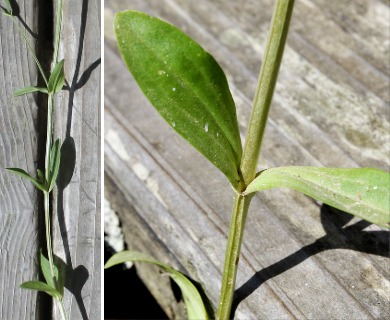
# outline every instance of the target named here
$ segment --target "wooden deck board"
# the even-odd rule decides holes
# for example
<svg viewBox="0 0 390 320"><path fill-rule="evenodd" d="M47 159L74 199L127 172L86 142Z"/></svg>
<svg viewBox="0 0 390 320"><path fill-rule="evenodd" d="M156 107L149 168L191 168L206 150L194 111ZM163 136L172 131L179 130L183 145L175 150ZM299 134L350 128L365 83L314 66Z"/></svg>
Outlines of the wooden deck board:
<svg viewBox="0 0 390 320"><path fill-rule="evenodd" d="M201 0L195 1L119 1L107 3L105 10L105 167L107 196L120 216L128 247L141 250L177 267L201 283L215 305L218 299L233 193L222 175L169 127L149 104L126 69L117 50L111 26L114 13L119 10L138 9L172 22L192 36L214 55L227 74L237 107L241 133L245 133L274 1L245 1L231 3ZM388 44L389 6L379 1L361 2L299 1L296 6L268 125L259 168L289 165L310 165L336 167L370 166L389 169L389 101ZM389 289L388 232L332 210L297 192L285 190L269 190L254 197L249 213L237 280L236 319L283 318L308 318L379 319L389 317L388 296ZM172 317L172 305L157 292L155 278L150 282L145 274L143 278L167 313Z"/></svg>
<svg viewBox="0 0 390 320"><path fill-rule="evenodd" d="M84 1L72 0L63 3L63 26L60 54L65 60L65 72L69 90L63 91L56 101L58 106L55 116L55 136L63 141L64 159L64 166L58 182L55 205L58 217L54 224L54 250L66 263L68 267L68 291L64 298L65 309L70 310L69 315L71 319L100 319L101 313L101 233L100 160L100 119L101 115L100 100L100 28L101 24L100 1ZM53 319L61 319L57 309L54 309Z"/></svg>
<svg viewBox="0 0 390 320"><path fill-rule="evenodd" d="M0 276L0 319L39 319L39 308L42 308L42 301L37 305L37 292L23 290L18 287L22 282L37 278L39 272L37 266L38 254L38 227L37 192L31 183L4 170L7 167L20 167L30 172L36 172L38 155L37 148L38 133L36 129L39 122L38 117L38 109L35 99L31 96L13 97L14 90L35 83L37 76L37 68L22 39L18 36L17 31L11 20L1 15L0 20L0 136ZM20 4L20 17L25 21L35 30L37 21L33 19L37 13L36 9L29 2Z"/></svg>
<svg viewBox="0 0 390 320"><path fill-rule="evenodd" d="M56 98L54 118L54 138L62 138L62 161L57 187L53 193L51 205L53 209L52 222L54 253L68 264L65 295L65 308L71 319L100 319L101 312L100 279L101 272L100 219L100 34L100 1L74 1L64 1L63 22L60 57L65 59L65 75L68 85ZM57 307L53 304L53 315L51 299L45 294L38 295L35 291L22 290L18 287L22 282L39 279L39 247L44 245L44 230L42 207L39 203L42 197L29 182L5 172L4 167L21 167L33 174L38 166L42 169L46 123L42 120L46 109L44 101L32 94L17 98L13 97L13 91L18 88L36 84L38 76L36 66L24 43L9 19L0 15L0 87L1 91L0 102L0 230L0 319L60 319ZM22 20L37 34L39 24L50 28L51 22L44 20L48 17L38 13L39 7L36 2L18 1ZM40 40L38 48L49 43L48 39Z"/></svg>

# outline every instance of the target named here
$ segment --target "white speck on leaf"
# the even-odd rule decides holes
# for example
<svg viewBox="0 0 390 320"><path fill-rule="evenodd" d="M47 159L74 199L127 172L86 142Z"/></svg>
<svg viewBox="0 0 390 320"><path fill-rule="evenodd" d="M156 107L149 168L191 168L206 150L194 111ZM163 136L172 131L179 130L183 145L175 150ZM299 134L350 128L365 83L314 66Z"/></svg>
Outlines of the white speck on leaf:
<svg viewBox="0 0 390 320"><path fill-rule="evenodd" d="M164 75L166 72L162 70L159 70L158 73L160 75Z"/></svg>
<svg viewBox="0 0 390 320"><path fill-rule="evenodd" d="M208 123L206 123L204 127L205 132L207 133L209 128L208 127Z"/></svg>
<svg viewBox="0 0 390 320"><path fill-rule="evenodd" d="M374 186L373 189L373 190L377 190L378 188L378 186Z"/></svg>
<svg viewBox="0 0 390 320"><path fill-rule="evenodd" d="M174 122L172 122L172 126L175 127L176 125L176 123Z"/></svg>
<svg viewBox="0 0 390 320"><path fill-rule="evenodd" d="M172 91L176 91L176 90L175 86L173 89L172 87Z"/></svg>

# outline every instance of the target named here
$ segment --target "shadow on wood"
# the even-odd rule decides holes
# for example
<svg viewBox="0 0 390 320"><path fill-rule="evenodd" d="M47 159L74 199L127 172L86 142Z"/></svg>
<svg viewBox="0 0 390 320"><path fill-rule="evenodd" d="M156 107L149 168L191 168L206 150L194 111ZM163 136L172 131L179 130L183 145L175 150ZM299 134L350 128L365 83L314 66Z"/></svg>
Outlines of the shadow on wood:
<svg viewBox="0 0 390 320"><path fill-rule="evenodd" d="M296 266L307 259L323 251L335 249L347 249L366 253L386 257L388 257L390 248L389 243L389 231L365 231L363 230L371 224L365 221L361 220L349 226L344 227L353 219L352 215L328 206L324 204L321 208L321 220L323 227L327 234L311 244L305 246L299 250L285 258L257 272L245 283L240 288L236 289L232 309L231 318L233 318L235 311L239 304L268 280L281 274Z"/></svg>

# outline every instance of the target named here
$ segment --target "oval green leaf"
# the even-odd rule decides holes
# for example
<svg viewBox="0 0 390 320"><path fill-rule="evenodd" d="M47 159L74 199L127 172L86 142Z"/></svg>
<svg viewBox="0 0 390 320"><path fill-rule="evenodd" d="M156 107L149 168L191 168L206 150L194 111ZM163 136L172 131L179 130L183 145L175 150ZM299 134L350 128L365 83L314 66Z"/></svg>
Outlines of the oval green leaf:
<svg viewBox="0 0 390 320"><path fill-rule="evenodd" d="M114 24L119 49L129 70L145 95L161 115L171 126L178 133L199 151L221 171L225 174L233 186L237 190L240 178L238 172L241 159L242 151L235 105L224 73L214 58L193 40L177 28L170 24L140 12L132 11L126 11L116 14Z"/></svg>
<svg viewBox="0 0 390 320"><path fill-rule="evenodd" d="M123 251L112 256L105 265L105 269L118 264L121 264L125 262L145 262L155 264L167 273L177 284L181 289L187 310L188 319L209 319L214 317L208 314L205 304L202 299L202 297L198 290L188 278L180 272L140 252L134 251Z"/></svg>
<svg viewBox="0 0 390 320"><path fill-rule="evenodd" d="M350 169L336 168L302 167L280 167L261 171L258 175L249 185L245 191L244 195L263 190L274 188L288 188L297 190L322 202L363 219L386 228L390 228L390 173L381 170L370 168L354 168Z"/></svg>

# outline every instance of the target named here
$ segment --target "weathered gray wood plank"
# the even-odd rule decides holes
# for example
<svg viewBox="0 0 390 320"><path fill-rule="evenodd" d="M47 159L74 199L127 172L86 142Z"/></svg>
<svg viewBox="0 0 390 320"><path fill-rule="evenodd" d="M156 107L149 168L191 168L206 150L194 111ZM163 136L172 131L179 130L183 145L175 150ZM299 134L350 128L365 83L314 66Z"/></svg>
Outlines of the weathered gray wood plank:
<svg viewBox="0 0 390 320"><path fill-rule="evenodd" d="M68 1L64 3L62 40L60 56L65 58L65 73L69 85L67 91L63 91L56 100L54 125L55 137L60 137L64 143L62 150L63 155L58 186L52 197L54 246L54 251L68 266L65 302L65 307L71 319L100 319L101 314L100 281L101 276L100 241L100 47L100 1ZM21 167L34 174L38 161L41 168L43 157L37 157L45 139L46 124L42 119L45 107L41 100L37 105L35 94L15 99L12 94L15 89L37 83L37 72L35 63L27 51L26 46L9 20L1 15L0 20L0 71L1 102L0 107L0 186L0 258L0 319L49 319L51 311L51 298L38 299L35 291L22 290L17 286L24 281L39 279L38 247L43 244L44 226L38 203L39 196L31 184L4 171L4 167ZM36 33L38 21L49 28L51 21L41 21L47 17L39 15L36 4L28 2L18 2L22 20ZM54 318L59 319L57 307L53 306Z"/></svg>
<svg viewBox="0 0 390 320"><path fill-rule="evenodd" d="M173 0L169 1L118 1L105 4L105 155L106 195L120 216L128 246L148 253L179 268L201 283L216 306L217 302L233 193L221 174L184 141L161 119L143 96L125 67L117 50L111 26L114 13L119 10L137 9L170 21L191 35L216 57L227 73L237 106L240 128L245 133L257 76L263 53L274 1L196 1ZM389 32L389 5L379 1L297 1L285 54L276 90L259 166L308 165L343 167L371 166L388 169L389 165L389 73L388 46ZM311 199L293 191L273 190L256 195L249 214L237 281L237 319L280 318L307 318L380 319L389 317L388 296L389 289L388 232L336 213ZM176 306L158 294L154 277L144 276L145 281L170 316Z"/></svg>
<svg viewBox="0 0 390 320"><path fill-rule="evenodd" d="M69 312L70 319L100 319L101 315L101 240L100 139L100 91L100 0L72 1L63 1L63 25L60 57L65 58L65 73L68 84L69 90L63 92L57 100L54 125L55 129L55 136L60 138L63 142L63 161L54 203L56 211L56 218L54 222L54 250L66 263L68 267L67 279L68 289L64 298L65 309ZM60 319L58 309L54 308L54 319Z"/></svg>
<svg viewBox="0 0 390 320"><path fill-rule="evenodd" d="M5 171L5 167L22 167L31 173L35 173L37 162L37 141L38 137L37 126L40 122L37 120L38 110L35 100L31 95L17 98L13 97L13 90L37 83L37 69L33 60L11 20L1 14L0 19L0 163L0 286L0 319L38 319L40 303L36 292L19 289L21 283L38 277L37 259L38 247L38 223L37 192L31 183ZM36 9L30 1L20 3L20 18L27 23L35 33L37 29L37 22L34 18L38 14Z"/></svg>

